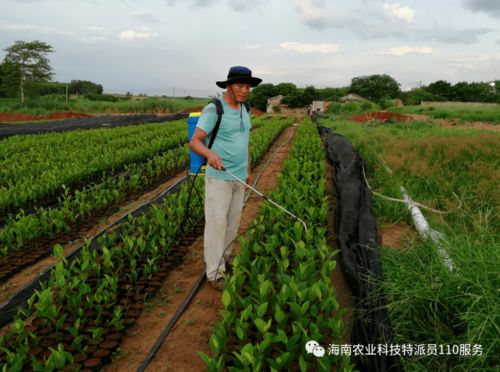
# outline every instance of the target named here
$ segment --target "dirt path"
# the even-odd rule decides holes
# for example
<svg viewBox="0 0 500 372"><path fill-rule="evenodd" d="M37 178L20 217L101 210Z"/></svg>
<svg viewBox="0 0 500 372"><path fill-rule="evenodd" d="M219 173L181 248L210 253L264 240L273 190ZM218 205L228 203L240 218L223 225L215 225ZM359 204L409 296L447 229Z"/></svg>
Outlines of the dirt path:
<svg viewBox="0 0 500 372"><path fill-rule="evenodd" d="M140 364L145 358L177 309L204 270L203 249L203 236L200 236L189 248L189 252L181 265L176 268L164 282L159 294L141 315L122 343L119 355L112 364L106 367L105 371L135 371ZM186 310L170 333L146 371L204 371L206 366L196 352L200 351L210 354L208 343L213 328L221 318L219 312L222 307L220 298L221 292L215 290L204 281L201 287ZM291 127L284 131L261 162L260 166L253 170L252 176L255 177L270 157L274 156L260 177L256 187L260 191L266 193L275 188L277 183L277 174L281 171L284 160L287 158L291 143L283 144L294 137L295 127ZM240 234L257 215L259 206L263 200L251 193L244 208L240 223ZM235 244L234 251L239 251L239 245Z"/></svg>
<svg viewBox="0 0 500 372"><path fill-rule="evenodd" d="M351 291L347 283L342 270L338 254L336 256L336 266L331 276L332 285L335 289L336 298L340 309L333 316L341 315L343 321L344 329L341 341L345 344L350 344L351 332L353 316L353 308L354 302ZM336 199L334 195L334 188L333 167L325 162L327 167L326 188L329 199L328 224L327 243L331 249L338 249L334 229L334 216L336 204Z"/></svg>
<svg viewBox="0 0 500 372"><path fill-rule="evenodd" d="M403 222L392 223L386 222L378 222L378 231L380 240L379 244L382 248L382 246L390 247L394 249L400 249L403 241L407 238L409 234L415 233L415 229Z"/></svg>

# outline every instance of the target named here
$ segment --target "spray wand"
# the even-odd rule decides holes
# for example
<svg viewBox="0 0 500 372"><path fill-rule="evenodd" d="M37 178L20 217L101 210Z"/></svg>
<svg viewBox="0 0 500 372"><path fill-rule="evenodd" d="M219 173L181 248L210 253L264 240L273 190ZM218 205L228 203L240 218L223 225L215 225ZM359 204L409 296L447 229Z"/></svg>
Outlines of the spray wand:
<svg viewBox="0 0 500 372"><path fill-rule="evenodd" d="M251 190L257 194L265 200L269 202L293 218L298 221L304 226L305 232L307 232L307 227L304 221L283 207L278 204L268 197L249 185L222 166L221 169L230 175L243 185Z"/></svg>

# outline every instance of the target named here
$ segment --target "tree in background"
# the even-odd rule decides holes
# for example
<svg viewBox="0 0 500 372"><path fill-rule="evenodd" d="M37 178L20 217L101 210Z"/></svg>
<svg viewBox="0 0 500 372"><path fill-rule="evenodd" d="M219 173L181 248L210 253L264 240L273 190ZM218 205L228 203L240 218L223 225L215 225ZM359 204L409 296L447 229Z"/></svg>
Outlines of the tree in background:
<svg viewBox="0 0 500 372"><path fill-rule="evenodd" d="M318 89L319 98L318 96L318 100L337 102L342 97L348 94L350 88L348 87L334 88L330 88L326 88Z"/></svg>
<svg viewBox="0 0 500 372"><path fill-rule="evenodd" d="M69 93L79 95L90 96L101 95L103 92L103 87L101 84L97 84L90 81L84 80L72 80L69 86Z"/></svg>
<svg viewBox="0 0 500 372"><path fill-rule="evenodd" d="M442 80L438 80L438 81L432 83L425 87L426 90L434 95L439 101L452 100L453 100L453 96L452 87L450 83L446 81Z"/></svg>
<svg viewBox="0 0 500 372"><path fill-rule="evenodd" d="M8 66L6 82L12 90L12 80L17 80L22 103L25 103L25 90L28 84L39 82L43 82L50 81L52 75L52 71L47 54L55 50L47 43L36 40L31 42L16 41L13 45L5 49L7 53L2 64Z"/></svg>
<svg viewBox="0 0 500 372"><path fill-rule="evenodd" d="M314 100L318 100L319 96L318 92L314 86L307 86L304 90L301 97L302 101L302 106L311 105Z"/></svg>
<svg viewBox="0 0 500 372"><path fill-rule="evenodd" d="M373 75L356 77L351 80L350 92L355 93L365 98L376 102L380 102L385 99L392 99L397 98L401 95L400 84L394 79L385 73L381 75Z"/></svg>
<svg viewBox="0 0 500 372"><path fill-rule="evenodd" d="M436 98L432 100L442 101L446 100L450 101L473 102L489 102L491 103L500 101L500 97L497 90L488 83L486 82L459 82L453 85L445 80L439 80L434 82L423 88L424 89Z"/></svg>
<svg viewBox="0 0 500 372"><path fill-rule="evenodd" d="M427 90L423 88L417 88L407 92L403 92L402 95L402 99L404 104L407 105L420 105L422 101L437 101L436 96Z"/></svg>
<svg viewBox="0 0 500 372"><path fill-rule="evenodd" d="M291 107L303 107L311 104L315 100L319 99L319 93L314 86L308 86L304 89L298 89L294 92L284 97L283 103L287 104Z"/></svg>
<svg viewBox="0 0 500 372"><path fill-rule="evenodd" d="M297 88L295 84L291 83L281 83L277 85L276 84L277 94L277 95L281 95L285 96L294 94L297 90Z"/></svg>

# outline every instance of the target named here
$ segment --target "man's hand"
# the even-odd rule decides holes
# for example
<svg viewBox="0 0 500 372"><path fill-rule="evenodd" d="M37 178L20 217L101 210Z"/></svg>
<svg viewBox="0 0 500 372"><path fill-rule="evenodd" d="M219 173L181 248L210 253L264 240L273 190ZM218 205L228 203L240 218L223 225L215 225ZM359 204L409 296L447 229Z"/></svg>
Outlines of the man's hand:
<svg viewBox="0 0 500 372"><path fill-rule="evenodd" d="M219 170L220 172L222 169L222 161L220 157L212 151L210 151L207 158L207 163L215 169Z"/></svg>
<svg viewBox="0 0 500 372"><path fill-rule="evenodd" d="M248 177L247 177L245 182L247 183L245 184L251 185L252 179L251 175L249 173Z"/></svg>

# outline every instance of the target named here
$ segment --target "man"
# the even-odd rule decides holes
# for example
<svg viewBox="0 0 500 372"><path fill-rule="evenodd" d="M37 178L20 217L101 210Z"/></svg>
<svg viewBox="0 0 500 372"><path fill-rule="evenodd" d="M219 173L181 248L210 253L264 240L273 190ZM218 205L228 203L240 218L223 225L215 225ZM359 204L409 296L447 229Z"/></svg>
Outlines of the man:
<svg viewBox="0 0 500 372"><path fill-rule="evenodd" d="M203 109L194 134L190 142L190 146L193 151L207 159L207 167L205 177L205 216L204 253L207 279L218 289L222 289L223 283L221 278L226 269L226 263L229 259L233 246L228 246L236 237L239 225L244 198L244 186L226 172L222 171L222 166L239 178L250 184L250 161L249 134L251 126L250 115L244 106L250 92L250 88L258 85L263 80L252 76L251 70L242 66L234 66L230 68L226 81L216 81L217 86L227 89L221 100L224 113L221 120L220 126L211 149L205 146L204 140L212 135L217 119L216 107L212 102Z"/></svg>

